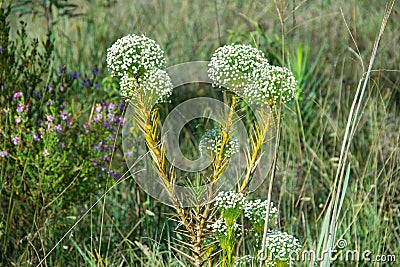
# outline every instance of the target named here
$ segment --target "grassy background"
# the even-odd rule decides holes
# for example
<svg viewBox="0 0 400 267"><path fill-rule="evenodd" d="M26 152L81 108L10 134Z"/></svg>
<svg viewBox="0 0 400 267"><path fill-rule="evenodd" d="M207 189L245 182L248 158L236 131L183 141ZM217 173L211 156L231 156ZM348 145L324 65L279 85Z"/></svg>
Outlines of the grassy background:
<svg viewBox="0 0 400 267"><path fill-rule="evenodd" d="M307 249L315 248L324 229L323 216L326 206L331 200L341 147L350 110L359 81L366 71L375 39L378 34L385 7L384 1L331 1L327 0L305 1L296 0L288 1L168 1L122 0L118 1L74 1L79 6L74 12L83 15L71 18L60 16L55 7L46 19L43 8L36 5L37 14L18 17L20 10L14 12L13 25L21 18L28 22L28 31L32 36L43 35L50 26L53 30L56 46L56 65L66 65L73 69L84 70L98 65L103 78L107 73L105 62L106 49L118 38L129 33L143 33L156 40L165 51L169 65L196 60L209 60L214 49L229 41L254 42L276 62L288 65L303 79L301 96L295 104L286 108L273 197L280 209L280 227L299 238ZM398 248L400 243L400 74L400 32L398 22L400 18L400 5L397 1L381 42L364 99L361 104L362 112L357 121L356 131L350 147L348 185L342 187L345 196L338 222L337 236L347 239L347 248L362 251L368 249L377 254L395 254L399 262ZM165 214L169 209L142 193L131 178L118 185L108 193L105 202L101 201L48 257L45 263L52 266L68 263L72 266L104 264L106 258L110 266L122 266L124 262L134 262L139 266L175 266L179 260L170 251L171 232L175 225ZM80 215L90 207L89 203L77 208L76 213L64 221L66 232ZM267 182L254 193L260 197L266 197L267 187ZM360 262L358 266L388 266L384 264ZM336 266L349 266L348 263L340 262ZM105 208L105 218L101 216L101 208ZM31 6L25 4L24 9L29 10ZM144 262L138 263L137 258L142 258Z"/></svg>

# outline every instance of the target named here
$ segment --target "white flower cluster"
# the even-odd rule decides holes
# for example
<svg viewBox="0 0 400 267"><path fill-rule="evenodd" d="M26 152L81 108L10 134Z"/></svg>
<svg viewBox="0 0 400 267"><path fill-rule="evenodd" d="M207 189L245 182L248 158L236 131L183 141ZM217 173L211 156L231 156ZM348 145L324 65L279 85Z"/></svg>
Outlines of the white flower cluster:
<svg viewBox="0 0 400 267"><path fill-rule="evenodd" d="M226 45L219 48L215 51L208 66L209 66L208 74L215 86L221 87L225 87L234 91L236 93L253 81L254 72L261 68L268 66L268 62L263 52L249 45L236 44L234 45Z"/></svg>
<svg viewBox="0 0 400 267"><path fill-rule="evenodd" d="M144 94L150 97L158 97L160 101L164 101L170 96L172 92L173 86L171 79L168 74L165 70L157 69L153 69L148 72L146 72L143 76L139 77L138 82L140 84L140 88L143 90Z"/></svg>
<svg viewBox="0 0 400 267"><path fill-rule="evenodd" d="M107 64L112 76L120 77L120 88L122 96L127 100L133 99L137 97L139 92L148 100L165 101L170 95L173 89L172 81L165 70L166 64L164 53L155 41L147 37L132 34L118 39L107 51Z"/></svg>
<svg viewBox="0 0 400 267"><path fill-rule="evenodd" d="M254 256L248 255L244 255L246 256L236 258L234 267L238 267L243 266L247 267L248 266L253 266L254 262Z"/></svg>
<svg viewBox="0 0 400 267"><path fill-rule="evenodd" d="M267 236L266 243L266 247L270 253L270 256L275 260L286 262L291 260L295 260L297 255L301 249L301 246L297 238L285 232L275 231L277 232L269 232Z"/></svg>
<svg viewBox="0 0 400 267"><path fill-rule="evenodd" d="M252 104L267 104L271 106L276 105L280 99L283 104L289 101L295 96L297 87L297 83L294 77L292 72L288 69L284 67L274 66L270 66L269 68L263 69L261 73L259 73L260 77L253 83L245 87L243 93L247 100Z"/></svg>
<svg viewBox="0 0 400 267"><path fill-rule="evenodd" d="M222 139L221 132L219 128L214 128L206 131L202 137L199 143L199 150L201 154L206 153L211 151L212 152L216 153L216 152L221 150L222 144ZM225 146L224 151L225 149L224 155L226 158L230 158L231 156L239 151L239 146L238 139L234 137L230 137L228 142Z"/></svg>
<svg viewBox="0 0 400 267"><path fill-rule="evenodd" d="M242 209L245 204L246 200L245 196L241 193L237 193L232 191L226 191L228 192L220 191L215 199L215 201L214 206L218 208L223 210L234 209L239 208L237 209Z"/></svg>
<svg viewBox="0 0 400 267"><path fill-rule="evenodd" d="M268 61L262 52L255 48L249 45L227 45L217 49L213 55L209 64L209 68L208 73L215 86L228 88L246 99L249 103L260 105L266 104L271 106L275 105L280 101L283 103L290 101L295 95L297 87L297 83L291 71L287 68L269 65Z"/></svg>
<svg viewBox="0 0 400 267"><path fill-rule="evenodd" d="M127 75L136 78L149 70L156 68L161 69L165 69L166 63L164 53L158 44L153 40L145 36L140 36L133 34L118 39L107 51L107 65L113 76L120 77Z"/></svg>
<svg viewBox="0 0 400 267"><path fill-rule="evenodd" d="M224 219L218 219L218 220L208 226L209 229L211 229L211 232L218 236L223 235L223 236L227 236L228 232L228 227ZM240 230L242 230L241 229L240 225L235 223L232 228L234 233L236 233L237 238L238 237L242 234Z"/></svg>
<svg viewBox="0 0 400 267"><path fill-rule="evenodd" d="M258 199L256 200L250 200L245 202L244 207L244 215L251 223L255 224L264 223L267 211L267 200L261 201L263 200ZM273 202L270 202L269 222L273 225L277 224L278 212L277 208L273 206Z"/></svg>

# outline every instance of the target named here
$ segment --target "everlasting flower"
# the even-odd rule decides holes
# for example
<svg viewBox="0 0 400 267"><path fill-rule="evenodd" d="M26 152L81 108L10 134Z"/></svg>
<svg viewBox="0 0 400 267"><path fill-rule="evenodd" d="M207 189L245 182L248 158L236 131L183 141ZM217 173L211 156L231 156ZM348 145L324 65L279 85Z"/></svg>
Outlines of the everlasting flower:
<svg viewBox="0 0 400 267"><path fill-rule="evenodd" d="M215 153L219 152L221 150L222 146L222 139L221 132L219 128L214 128L206 131L202 137L199 143L199 150L201 154L203 154L211 151ZM238 139L234 137L230 137L228 141L224 148L224 156L227 158L231 157L231 156L239 151L239 148Z"/></svg>
<svg viewBox="0 0 400 267"><path fill-rule="evenodd" d="M136 78L150 70L158 68L159 69L165 69L166 61L165 63L164 53L155 41L145 36L140 36L133 34L118 39L107 51L107 65L113 76L118 77L128 76Z"/></svg>
<svg viewBox="0 0 400 267"><path fill-rule="evenodd" d="M269 232L266 238L266 248L267 248L271 258L275 261L282 262L289 262L294 260L301 249L301 246L298 240L293 236L284 232L275 231L277 232Z"/></svg>
<svg viewBox="0 0 400 267"><path fill-rule="evenodd" d="M225 87L232 90L237 93L242 91L248 84L253 82L254 78L254 72L258 71L261 68L268 68L269 65L267 60L264 55L264 53L250 45L234 44L236 45L226 45L217 49L214 53L209 64L209 68L208 73L215 86L221 87Z"/></svg>

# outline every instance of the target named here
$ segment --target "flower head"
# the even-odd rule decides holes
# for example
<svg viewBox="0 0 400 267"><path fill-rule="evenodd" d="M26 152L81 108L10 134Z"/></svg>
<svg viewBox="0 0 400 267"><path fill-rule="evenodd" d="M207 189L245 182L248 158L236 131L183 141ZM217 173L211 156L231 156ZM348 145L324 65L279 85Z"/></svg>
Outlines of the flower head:
<svg viewBox="0 0 400 267"><path fill-rule="evenodd" d="M264 229L265 217L266 217L268 200L262 201L258 199L256 200L250 200L245 202L244 207L244 215L253 225L257 233L262 234ZM273 206L273 202L270 202L269 225L271 228L277 224L278 212L277 208Z"/></svg>
<svg viewBox="0 0 400 267"><path fill-rule="evenodd" d="M222 146L221 130L218 128L213 128L213 129L206 131L202 137L199 144L199 150L201 154L203 154L211 151L212 152L216 153L221 150ZM224 149L224 156L227 158L231 157L231 156L239 151L239 148L238 139L234 137L230 137Z"/></svg>
<svg viewBox="0 0 400 267"><path fill-rule="evenodd" d="M133 34L118 39L107 51L107 65L113 76L121 77L126 75L137 78L146 72L154 68L165 69L166 61L165 63L164 53L155 41L145 36L140 36Z"/></svg>
<svg viewBox="0 0 400 267"><path fill-rule="evenodd" d="M297 238L287 233L283 232L275 231L277 232L269 232L266 238L266 247L268 250L272 259L276 262L289 262L295 259L297 255L301 249L301 246Z"/></svg>
<svg viewBox="0 0 400 267"><path fill-rule="evenodd" d="M254 72L259 70L261 68L266 68L270 65L265 57L263 52L249 45L236 44L234 45L226 45L217 49L213 55L209 64L209 68L208 73L215 86L228 88L236 92L242 91L243 88L253 81Z"/></svg>
<svg viewBox="0 0 400 267"><path fill-rule="evenodd" d="M120 84L121 92L123 97L127 99L133 99L137 98L139 91L141 94L143 98L144 96L147 100L162 101L166 101L171 94L173 89L173 85L171 79L166 71L159 69L151 69L143 75L136 80L135 78L126 76L122 77Z"/></svg>
<svg viewBox="0 0 400 267"><path fill-rule="evenodd" d="M280 100L283 104L287 102L294 98L296 91L297 87L297 83L294 77L292 72L288 69L284 67L274 66L270 66L269 68L263 69L260 73L255 74L255 78L253 83L248 84L245 88L243 94L250 103L255 104L267 104L271 106L276 105Z"/></svg>
<svg viewBox="0 0 400 267"><path fill-rule="evenodd" d="M246 199L243 194L244 193L238 193L231 191L226 191L228 192L220 191L215 199L215 201L214 206L218 208L220 211L227 224L231 226L234 225L234 224L238 217L242 214L244 205L245 205Z"/></svg>

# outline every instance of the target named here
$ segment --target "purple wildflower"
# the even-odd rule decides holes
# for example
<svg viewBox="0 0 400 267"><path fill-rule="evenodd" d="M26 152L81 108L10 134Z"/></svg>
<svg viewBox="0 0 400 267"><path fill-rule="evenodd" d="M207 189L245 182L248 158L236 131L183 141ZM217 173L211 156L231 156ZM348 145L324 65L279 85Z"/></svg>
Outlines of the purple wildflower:
<svg viewBox="0 0 400 267"><path fill-rule="evenodd" d="M54 129L54 130L59 132L63 130L63 128L61 124L59 124L55 126Z"/></svg>
<svg viewBox="0 0 400 267"><path fill-rule="evenodd" d="M63 142L59 142L60 147L64 149L65 148L65 144Z"/></svg>
<svg viewBox="0 0 400 267"><path fill-rule="evenodd" d="M96 90L97 89L101 88L100 87L100 86L97 82L95 85Z"/></svg>
<svg viewBox="0 0 400 267"><path fill-rule="evenodd" d="M46 157L50 154L46 148L43 152L43 155Z"/></svg>
<svg viewBox="0 0 400 267"><path fill-rule="evenodd" d="M34 141L38 141L40 139L38 135L34 133L32 133L33 139Z"/></svg>
<svg viewBox="0 0 400 267"><path fill-rule="evenodd" d="M118 106L118 107L120 110L124 110L125 106L123 103L119 103Z"/></svg>
<svg viewBox="0 0 400 267"><path fill-rule="evenodd" d="M101 167L101 171L103 171L103 172L107 170L107 166L106 165L102 165Z"/></svg>
<svg viewBox="0 0 400 267"><path fill-rule="evenodd" d="M119 180L121 179L123 175L119 173L117 173L114 175L114 179L118 181Z"/></svg>
<svg viewBox="0 0 400 267"><path fill-rule="evenodd" d="M53 88L53 86L52 85L48 85L48 92L52 92Z"/></svg>
<svg viewBox="0 0 400 267"><path fill-rule="evenodd" d="M14 145L18 145L20 141L20 138L19 137L16 137L12 138L12 141Z"/></svg>
<svg viewBox="0 0 400 267"><path fill-rule="evenodd" d="M64 65L60 67L59 66L59 71L58 76L62 76L63 73L67 73L68 71L67 67Z"/></svg>
<svg viewBox="0 0 400 267"><path fill-rule="evenodd" d="M15 121L18 125L21 121L21 116L19 116L15 118Z"/></svg>
<svg viewBox="0 0 400 267"><path fill-rule="evenodd" d="M101 151L102 149L102 144L101 143L97 145L94 145L94 147L97 151Z"/></svg>
<svg viewBox="0 0 400 267"><path fill-rule="evenodd" d="M23 106L20 102L17 107L16 111L19 113L23 112L24 106L24 104Z"/></svg>
<svg viewBox="0 0 400 267"><path fill-rule="evenodd" d="M108 163L110 162L110 156L107 155L103 157L103 160Z"/></svg>
<svg viewBox="0 0 400 267"><path fill-rule="evenodd" d="M54 117L50 115L46 115L46 117L47 121L51 123L52 122L54 121Z"/></svg>
<svg viewBox="0 0 400 267"><path fill-rule="evenodd" d="M59 110L64 110L66 107L67 106L63 103L64 104L60 105Z"/></svg>
<svg viewBox="0 0 400 267"><path fill-rule="evenodd" d="M69 113L63 112L62 112L60 116L61 119L65 121L69 120L70 116Z"/></svg>
<svg viewBox="0 0 400 267"><path fill-rule="evenodd" d="M23 95L23 93L19 91L15 91L17 92L14 92L13 99L15 100L21 98Z"/></svg>
<svg viewBox="0 0 400 267"><path fill-rule="evenodd" d="M65 92L65 88L64 87L60 87L59 90L62 94L63 93Z"/></svg>
<svg viewBox="0 0 400 267"><path fill-rule="evenodd" d="M94 160L93 162L93 166L97 166L98 164L97 160Z"/></svg>
<svg viewBox="0 0 400 267"><path fill-rule="evenodd" d="M102 106L98 104L96 104L95 110L98 114L99 113L102 111Z"/></svg>
<svg viewBox="0 0 400 267"><path fill-rule="evenodd" d="M79 78L79 74L76 72L72 72L74 73L70 74L70 78L74 80L78 80Z"/></svg>
<svg viewBox="0 0 400 267"><path fill-rule="evenodd" d="M108 108L108 110L109 112L115 109L115 104L113 103L109 103Z"/></svg>
<svg viewBox="0 0 400 267"><path fill-rule="evenodd" d="M91 79L85 79L82 83L83 87L87 88L91 86Z"/></svg>
<svg viewBox="0 0 400 267"><path fill-rule="evenodd" d="M99 71L97 67L93 67L95 68L92 68L92 71L94 75L97 75Z"/></svg>
<svg viewBox="0 0 400 267"><path fill-rule="evenodd" d="M133 152L131 151L129 151L126 153L128 157L133 157Z"/></svg>
<svg viewBox="0 0 400 267"><path fill-rule="evenodd" d="M0 157L7 157L8 155L8 151L4 151L0 152Z"/></svg>

